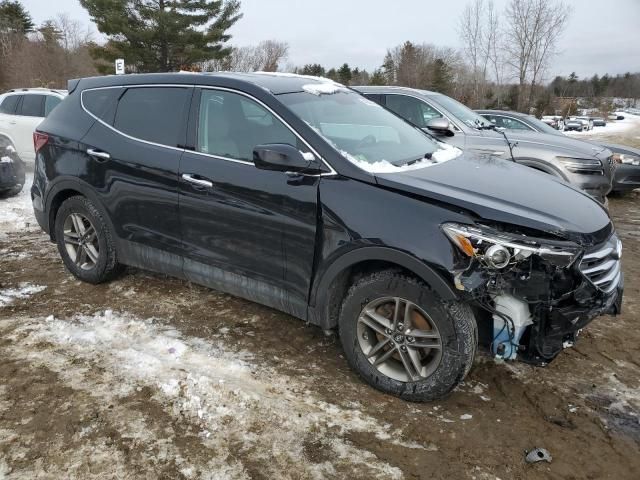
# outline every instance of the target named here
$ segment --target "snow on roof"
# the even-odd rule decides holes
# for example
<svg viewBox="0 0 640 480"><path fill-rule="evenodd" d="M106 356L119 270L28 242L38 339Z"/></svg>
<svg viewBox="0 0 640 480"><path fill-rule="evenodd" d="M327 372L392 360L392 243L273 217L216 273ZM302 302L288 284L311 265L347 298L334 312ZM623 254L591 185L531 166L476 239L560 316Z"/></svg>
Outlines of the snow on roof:
<svg viewBox="0 0 640 480"><path fill-rule="evenodd" d="M322 83L333 84L345 88L343 85L331 79L324 77L297 74L293 73L281 72L269 72L259 71L253 73L257 74L277 77L294 78L300 79L313 80Z"/></svg>

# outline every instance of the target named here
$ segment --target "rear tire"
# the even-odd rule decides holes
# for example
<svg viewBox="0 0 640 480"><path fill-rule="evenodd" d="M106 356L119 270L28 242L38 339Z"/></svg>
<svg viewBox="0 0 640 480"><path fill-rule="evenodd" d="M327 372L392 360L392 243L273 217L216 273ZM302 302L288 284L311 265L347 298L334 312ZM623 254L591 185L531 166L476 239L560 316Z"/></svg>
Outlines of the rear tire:
<svg viewBox="0 0 640 480"><path fill-rule="evenodd" d="M123 269L117 260L116 248L108 224L92 202L87 198L80 196L74 196L64 201L58 210L55 221L55 233L58 250L67 269L77 278L87 283L98 284L114 278Z"/></svg>
<svg viewBox="0 0 640 480"><path fill-rule="evenodd" d="M348 363L372 387L410 401L431 401L440 399L447 395L465 378L473 363L478 341L476 321L469 306L462 303L446 303L422 281L395 270L385 270L359 279L349 290L342 304L339 322L340 337Z"/></svg>

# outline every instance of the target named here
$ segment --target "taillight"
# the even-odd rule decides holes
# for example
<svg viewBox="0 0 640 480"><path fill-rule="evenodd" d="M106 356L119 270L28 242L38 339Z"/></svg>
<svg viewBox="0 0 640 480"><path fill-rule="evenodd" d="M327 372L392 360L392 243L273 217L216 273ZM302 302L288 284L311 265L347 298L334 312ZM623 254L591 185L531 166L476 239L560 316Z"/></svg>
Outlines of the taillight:
<svg viewBox="0 0 640 480"><path fill-rule="evenodd" d="M34 132L33 135L33 140L35 153L37 154L39 150L45 146L48 143L49 137L47 134L38 132Z"/></svg>

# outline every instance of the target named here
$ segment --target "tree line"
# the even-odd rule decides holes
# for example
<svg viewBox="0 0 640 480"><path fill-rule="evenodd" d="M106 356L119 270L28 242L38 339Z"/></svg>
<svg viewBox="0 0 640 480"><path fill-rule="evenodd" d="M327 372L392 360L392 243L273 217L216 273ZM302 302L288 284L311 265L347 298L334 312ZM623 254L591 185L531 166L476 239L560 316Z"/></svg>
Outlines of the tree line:
<svg viewBox="0 0 640 480"><path fill-rule="evenodd" d="M397 85L437 91L451 96L474 108L503 108L540 114L558 111L562 97L609 97L640 98L640 74L606 75L582 79L573 74L567 77L556 77L547 85L548 70L572 11L562 0L510 0L502 11L497 10L492 0L470 0L459 19L458 32L463 45L461 49L409 41L388 49L378 68L369 70L344 63L335 67L311 63L298 66L287 63L289 48L287 43L272 39L250 46L233 46L229 30L242 17L240 1L233 0L79 0L105 40L98 43L92 30L66 15L59 15L38 26L18 0L1 0L0 5L0 89L37 86L65 88L67 79L114 72L114 59L125 58L128 73L176 71L286 71L330 78L346 85Z"/></svg>

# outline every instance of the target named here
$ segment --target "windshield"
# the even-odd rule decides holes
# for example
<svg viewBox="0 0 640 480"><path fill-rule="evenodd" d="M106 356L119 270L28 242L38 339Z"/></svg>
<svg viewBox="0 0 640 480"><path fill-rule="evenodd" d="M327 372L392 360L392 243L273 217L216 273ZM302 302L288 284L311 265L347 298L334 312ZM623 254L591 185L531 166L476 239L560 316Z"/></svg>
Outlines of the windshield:
<svg viewBox="0 0 640 480"><path fill-rule="evenodd" d="M304 92L277 95L280 101L327 139L347 159L357 164L364 162L364 166L385 163L397 166L419 162L426 158L431 158L433 153L441 149L429 136L388 111L379 105L354 92L341 88L326 93L316 94Z"/></svg>
<svg viewBox="0 0 640 480"><path fill-rule="evenodd" d="M461 103L447 96L440 94L436 94L428 96L444 108L457 119L463 122L468 126L474 128L490 127L494 126L489 121Z"/></svg>

